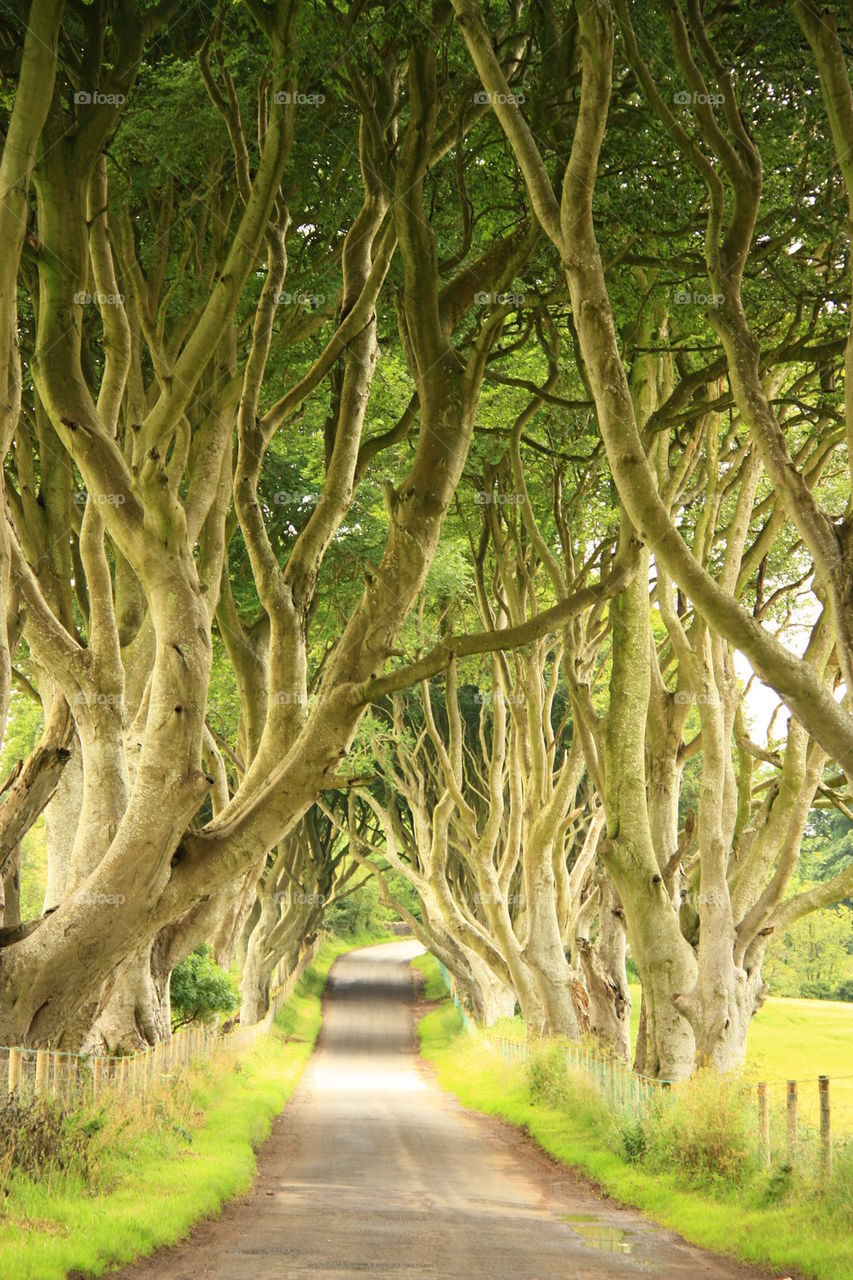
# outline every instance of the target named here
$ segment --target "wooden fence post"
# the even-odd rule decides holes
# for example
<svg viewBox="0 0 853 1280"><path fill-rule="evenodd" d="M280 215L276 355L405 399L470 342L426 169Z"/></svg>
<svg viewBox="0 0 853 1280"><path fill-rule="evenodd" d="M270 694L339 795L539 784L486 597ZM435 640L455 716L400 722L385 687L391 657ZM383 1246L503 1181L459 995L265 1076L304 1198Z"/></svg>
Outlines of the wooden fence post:
<svg viewBox="0 0 853 1280"><path fill-rule="evenodd" d="M47 1050L43 1049L37 1050L35 1088L37 1096L47 1092L49 1075L49 1055Z"/></svg>
<svg viewBox="0 0 853 1280"><path fill-rule="evenodd" d="M767 1084L763 1082L758 1084L758 1110L760 1151L762 1162L767 1169L770 1165L769 1105Z"/></svg>
<svg viewBox="0 0 853 1280"><path fill-rule="evenodd" d="M832 1168L831 1107L830 1102L830 1082L828 1076L819 1076L820 1113L820 1134L821 1156L824 1173L827 1177L831 1176Z"/></svg>
<svg viewBox="0 0 853 1280"><path fill-rule="evenodd" d="M797 1080L787 1082L786 1096L787 1126L787 1148L788 1162L791 1166L795 1163L797 1156L798 1128L798 1091Z"/></svg>
<svg viewBox="0 0 853 1280"><path fill-rule="evenodd" d="M98 1105L101 1092L101 1080L102 1062L99 1057L93 1057L92 1063L93 1104Z"/></svg>
<svg viewBox="0 0 853 1280"><path fill-rule="evenodd" d="M21 1050L16 1048L9 1048L8 1071L8 1093L11 1095L15 1093L20 1086L22 1073L22 1059Z"/></svg>

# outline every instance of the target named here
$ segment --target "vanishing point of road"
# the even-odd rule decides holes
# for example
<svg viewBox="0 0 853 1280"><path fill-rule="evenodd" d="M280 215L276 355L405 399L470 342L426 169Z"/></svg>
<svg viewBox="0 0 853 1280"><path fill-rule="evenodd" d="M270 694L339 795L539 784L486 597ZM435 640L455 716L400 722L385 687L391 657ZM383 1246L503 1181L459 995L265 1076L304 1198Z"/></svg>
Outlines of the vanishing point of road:
<svg viewBox="0 0 853 1280"><path fill-rule="evenodd" d="M291 1101L276 1121L259 1157L257 1177L250 1191L226 1205L219 1219L199 1224L187 1241L121 1271L117 1280L327 1280L361 1276L407 1280L741 1280L763 1274L702 1252L635 1213L603 1200L589 1184L545 1156L533 1142L501 1122L469 1113L439 1087L416 1053L413 1016L414 990L409 962L422 948L405 940L349 953L335 961L326 990L322 1031L317 1048Z"/></svg>

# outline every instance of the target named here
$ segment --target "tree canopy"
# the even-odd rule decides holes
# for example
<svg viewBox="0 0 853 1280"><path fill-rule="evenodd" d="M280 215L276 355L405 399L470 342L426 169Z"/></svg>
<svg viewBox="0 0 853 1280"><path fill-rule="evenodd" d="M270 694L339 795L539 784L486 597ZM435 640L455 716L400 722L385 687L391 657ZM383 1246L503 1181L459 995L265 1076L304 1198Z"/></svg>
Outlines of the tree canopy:
<svg viewBox="0 0 853 1280"><path fill-rule="evenodd" d="M843 825L815 875L808 842L829 813L853 822L853 594L851 253L853 99L849 8L801 0L789 5L571 0L542 4L257 0L217 5L34 1L0 18L4 144L0 168L0 415L5 500L0 528L0 706L8 776L0 805L0 1037L6 1043L127 1048L170 1035L169 974L204 946L241 969L242 1018L262 1017L276 965L291 964L328 909L369 885L450 968L480 1018L521 1009L531 1033L596 1034L628 1057L629 955L643 985L639 1068L675 1079L705 1061L724 1071L742 1061L750 1019L765 997L764 954L791 929L789 949L805 946L811 913L853 897L853 865ZM45 900L21 892L22 842L44 818ZM768 729L750 711L759 680L782 704Z"/></svg>

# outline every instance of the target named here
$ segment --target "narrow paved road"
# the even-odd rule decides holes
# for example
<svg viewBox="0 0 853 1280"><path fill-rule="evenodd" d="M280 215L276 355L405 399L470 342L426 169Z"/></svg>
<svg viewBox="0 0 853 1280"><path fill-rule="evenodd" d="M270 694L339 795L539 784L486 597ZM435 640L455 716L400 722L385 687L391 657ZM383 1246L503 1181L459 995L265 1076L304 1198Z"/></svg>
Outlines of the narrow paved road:
<svg viewBox="0 0 853 1280"><path fill-rule="evenodd" d="M501 1123L466 1112L435 1084L414 1050L410 960L421 948L403 941L351 953L337 960L328 984L321 1041L292 1100L277 1121L260 1155L258 1176L251 1192L227 1205L220 1219L198 1226L189 1241L121 1272L121 1280L334 1280L363 1275L409 1280L610 1280L745 1280L759 1273L710 1257L644 1220L639 1214L609 1205L567 1170L554 1165L527 1139Z"/></svg>

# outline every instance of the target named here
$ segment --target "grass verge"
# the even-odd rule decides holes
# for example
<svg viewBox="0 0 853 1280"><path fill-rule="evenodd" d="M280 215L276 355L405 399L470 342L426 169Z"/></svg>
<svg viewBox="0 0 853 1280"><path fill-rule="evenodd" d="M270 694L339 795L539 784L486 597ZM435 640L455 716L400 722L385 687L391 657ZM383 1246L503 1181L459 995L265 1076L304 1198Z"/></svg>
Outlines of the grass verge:
<svg viewBox="0 0 853 1280"><path fill-rule="evenodd" d="M447 994L447 987L436 959L429 953L425 953L413 959L410 966L422 973L424 978L423 998L428 1001L435 1001L443 999Z"/></svg>
<svg viewBox="0 0 853 1280"><path fill-rule="evenodd" d="M616 1122L585 1078L560 1066L536 1056L529 1065L508 1063L488 1045L486 1034L464 1035L458 1010L447 1000L419 1023L421 1054L435 1066L440 1083L469 1108L504 1119L527 1132L549 1155L590 1175L611 1197L640 1209L657 1222L675 1230L697 1246L771 1268L776 1276L800 1275L815 1280L850 1280L853 1268L853 1151L838 1150L833 1178L828 1182L815 1170L794 1171L784 1168L769 1175L746 1159L724 1174L697 1160L691 1170L683 1166L689 1152L697 1153L696 1130L708 1130L714 1102L700 1093L711 1086L703 1082L690 1099L673 1121L673 1112L651 1123L646 1132ZM700 1135L703 1154L713 1145L713 1135ZM439 971L422 958L419 967L428 975Z"/></svg>
<svg viewBox="0 0 853 1280"><path fill-rule="evenodd" d="M120 1106L107 1106L75 1118L76 1129L88 1135L88 1177L73 1166L67 1171L44 1170L37 1180L12 1174L0 1216L0 1275L23 1280L64 1280L65 1276L100 1277L112 1268L182 1239L197 1220L216 1215L224 1202L248 1188L256 1170L256 1154L275 1118L291 1095L312 1052L321 1022L321 996L331 964L353 943L327 939L312 967L304 974L270 1034L242 1055L200 1061L150 1094Z"/></svg>

